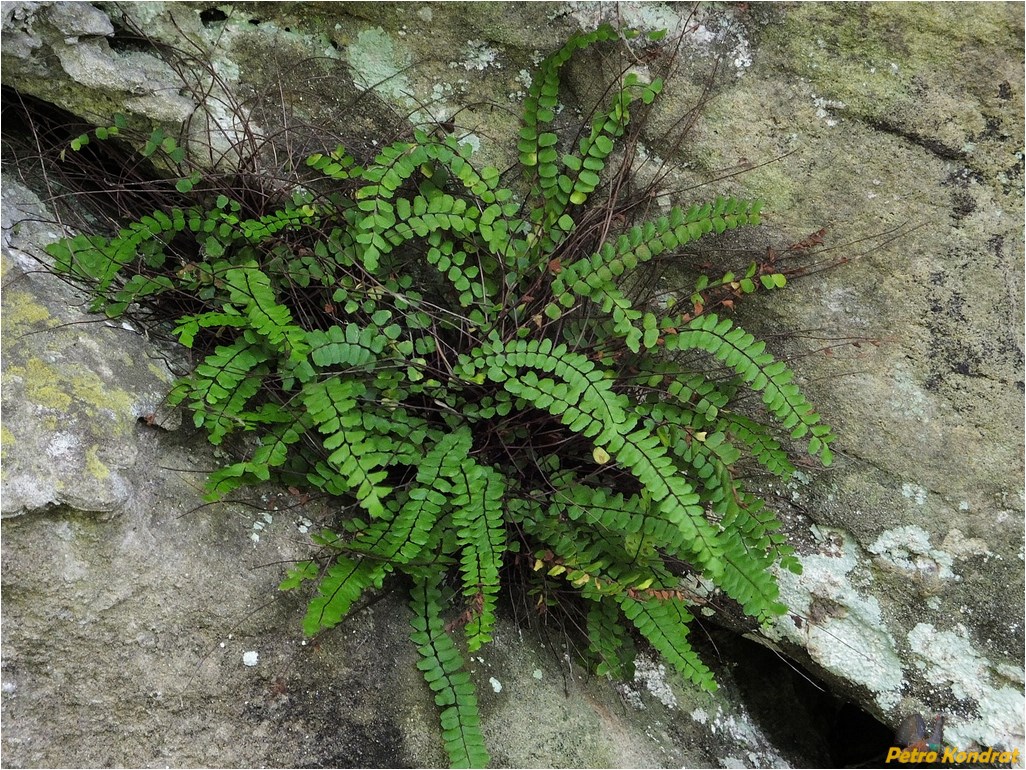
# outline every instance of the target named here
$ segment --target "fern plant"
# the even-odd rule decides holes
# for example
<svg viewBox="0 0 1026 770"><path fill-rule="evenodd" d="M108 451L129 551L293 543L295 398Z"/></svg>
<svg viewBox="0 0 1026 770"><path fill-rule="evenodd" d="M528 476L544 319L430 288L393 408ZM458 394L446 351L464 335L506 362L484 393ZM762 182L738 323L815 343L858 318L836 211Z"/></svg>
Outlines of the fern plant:
<svg viewBox="0 0 1026 770"><path fill-rule="evenodd" d="M111 237L79 235L50 246L57 270L91 283L97 308L115 317L136 308L180 307L174 334L203 359L171 392L215 445L240 432L256 437L252 453L210 475L207 496L214 501L243 486L276 479L336 498L348 514L314 539L322 550L290 571L281 588L314 587L302 628L309 636L339 624L363 595L397 572L408 579L419 665L440 709L444 745L454 766L481 766L488 761L473 686L456 642L473 652L492 639L503 578L522 564L543 591L556 586L579 597L596 671L629 678L637 633L690 681L712 691L714 679L687 639L694 597L679 586L682 573L691 574L762 622L784 611L771 566L799 569L773 512L741 480L753 463L785 480L794 470L778 434L808 439L807 452L829 465L833 435L805 398L788 367L733 321L702 311L703 277L689 303L662 309L621 279L648 261L670 256L695 240L760 221L760 202L725 198L680 209L610 234L583 215L633 111L654 101L663 83L626 75L575 145L567 145L553 129L561 68L576 51L620 36L607 25L574 38L542 62L525 103L518 152L524 178L519 199L496 168L476 166L468 145L416 132L362 166L342 148L306 159L312 177L279 208L255 215L226 194L204 200L199 172L181 177L176 188L201 200L144 216ZM783 282L753 264L739 281L730 273L714 284L740 295ZM769 421L736 406L745 391L759 394ZM176 152L175 142L162 135L146 149ZM461 615L447 624L443 616L453 606Z"/></svg>

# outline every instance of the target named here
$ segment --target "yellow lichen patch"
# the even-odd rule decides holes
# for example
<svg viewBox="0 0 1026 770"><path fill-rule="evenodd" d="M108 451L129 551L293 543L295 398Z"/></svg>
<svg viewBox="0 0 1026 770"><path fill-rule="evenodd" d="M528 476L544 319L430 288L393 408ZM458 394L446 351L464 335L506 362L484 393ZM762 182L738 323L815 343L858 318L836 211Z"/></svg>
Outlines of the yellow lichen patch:
<svg viewBox="0 0 1026 770"><path fill-rule="evenodd" d="M51 328L58 323L44 306L35 301L31 293L24 291L7 290L4 294L3 312L0 321L0 335L8 344L27 332L43 328Z"/></svg>
<svg viewBox="0 0 1026 770"><path fill-rule="evenodd" d="M131 413L133 401L131 397L127 392L104 383L91 371L86 374L72 377L70 383L75 398L97 409L104 409L123 414Z"/></svg>
<svg viewBox="0 0 1026 770"><path fill-rule="evenodd" d="M0 447L6 448L14 444L16 441L14 434L5 426L0 426Z"/></svg>
<svg viewBox="0 0 1026 770"><path fill-rule="evenodd" d="M21 379L24 396L27 401L53 410L66 411L72 403L72 398L61 386L61 379L58 373L50 366L38 358L29 358L23 366L9 366L7 370L7 377L16 377Z"/></svg>
<svg viewBox="0 0 1026 770"><path fill-rule="evenodd" d="M98 458L98 444L93 444L87 451L85 456L86 468L93 476L99 480L106 480L110 475L110 469Z"/></svg>
<svg viewBox="0 0 1026 770"><path fill-rule="evenodd" d="M155 376L163 382L171 382L173 378L169 374L166 368L163 368L151 362L147 362L147 369Z"/></svg>
<svg viewBox="0 0 1026 770"><path fill-rule="evenodd" d="M9 366L4 379L21 378L25 400L53 411L65 413L74 405L86 415L91 417L101 410L111 412L118 416L131 416L133 401L130 395L121 389L103 383L95 373L88 371L70 377L56 367L36 358L30 358L21 366ZM120 425L114 427L115 432L119 432ZM75 366L80 372L83 367Z"/></svg>

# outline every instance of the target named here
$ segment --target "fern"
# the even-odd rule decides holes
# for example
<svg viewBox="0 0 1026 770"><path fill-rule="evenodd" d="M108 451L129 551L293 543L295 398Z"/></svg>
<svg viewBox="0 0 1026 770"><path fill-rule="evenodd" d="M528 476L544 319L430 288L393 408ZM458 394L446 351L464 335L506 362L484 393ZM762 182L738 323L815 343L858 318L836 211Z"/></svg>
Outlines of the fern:
<svg viewBox="0 0 1026 770"><path fill-rule="evenodd" d="M655 101L664 83L623 76L572 147L553 129L561 69L577 51L618 40L622 34L607 25L574 37L542 63L525 103L518 146L524 185L511 190L496 167L478 166L468 145L422 133L384 147L363 167L342 146L306 159L307 184L249 216L230 191L198 197L194 206L147 213L112 236L80 235L51 245L56 270L93 286L96 307L115 317L142 308L173 318L177 339L197 354L198 366L177 383L169 399L189 406L195 424L216 445L241 432L255 435L249 454L210 475L206 495L212 501L252 484L275 480L312 488L352 512L315 537L319 553L291 569L281 589L314 586L302 628L310 636L339 625L363 598L397 572L412 582L413 642L441 713L443 743L455 767L487 763L474 689L456 644L474 652L496 635L498 598L512 569L548 609L571 591L582 600L563 604L588 632L588 656L600 675L631 677L636 643L648 642L685 677L706 690L716 685L687 638L693 600L679 585L682 569L763 623L784 611L772 567L798 568L773 510L744 483L751 467L787 480L795 469L783 441L807 439L807 453L829 465L834 436L805 398L789 369L743 328L702 308L713 289L739 297L786 282L767 266L749 265L742 278L697 279L690 304L659 306L622 278L697 241L761 222L761 202L722 197L602 234L582 228L581 208L597 195L615 144L630 130L632 113ZM184 171L176 190L196 195L201 177L172 140L154 133L142 149L165 154ZM631 211L631 201L610 195L605 212ZM740 406L745 392L761 396L761 413Z"/></svg>

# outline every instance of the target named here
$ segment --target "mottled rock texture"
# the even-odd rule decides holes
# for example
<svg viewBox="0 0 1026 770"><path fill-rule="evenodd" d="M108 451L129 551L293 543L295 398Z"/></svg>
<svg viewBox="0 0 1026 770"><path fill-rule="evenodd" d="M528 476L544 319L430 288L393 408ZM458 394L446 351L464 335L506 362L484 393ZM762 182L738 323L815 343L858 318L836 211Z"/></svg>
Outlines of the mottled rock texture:
<svg viewBox="0 0 1026 770"><path fill-rule="evenodd" d="M824 258L846 257L847 264L794 281L787 291L741 307L741 321L791 358L814 401L841 436L834 469L802 474L792 488L777 490L806 573L781 579L792 613L764 637L823 678L832 689L894 726L911 712L946 715L948 744L1023 746L1023 31L1017 4L821 4L721 6L685 19L677 6L587 3L363 4L8 3L3 6L3 84L101 125L121 111L138 127L186 128L205 163L225 167L252 148L276 146L275 164L343 138L358 151L388 140L401 121L452 121L492 164L510 162L518 108L532 65L573 31L619 13L625 25L670 30L656 52L664 58L681 40L675 73L649 118L644 151L675 166L665 194L680 202L727 192L764 197L772 214L765 229L732 247L779 248L826 227ZM202 473L218 461L188 430L146 425L171 377L163 350L131 331L83 315L78 294L33 270L41 245L60 231L38 201L9 177L4 183L3 342L3 750L11 765L433 765L442 761L432 707L417 677L400 601L388 597L312 648L298 640L299 598L274 593L282 561L303 555L306 528L325 514L271 489L252 506L199 507ZM671 700L657 681L637 709L604 683L564 680L565 666L529 632L507 624L476 666L495 764L613 766L820 763L820 748L769 741L749 719L728 671L721 696L699 696L673 680ZM596 58L567 68L566 126L601 93ZM707 83L711 93L680 145L667 133L697 104ZM260 653L256 667L242 665L247 650Z"/></svg>

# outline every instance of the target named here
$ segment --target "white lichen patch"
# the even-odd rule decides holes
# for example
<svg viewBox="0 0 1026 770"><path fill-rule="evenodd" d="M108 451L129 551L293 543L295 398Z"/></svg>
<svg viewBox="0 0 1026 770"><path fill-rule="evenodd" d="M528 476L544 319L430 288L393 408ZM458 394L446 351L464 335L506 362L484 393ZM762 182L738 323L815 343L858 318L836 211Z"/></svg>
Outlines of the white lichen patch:
<svg viewBox="0 0 1026 770"><path fill-rule="evenodd" d="M415 125L434 125L447 120L457 110L443 98L455 92L454 84L434 85L430 91L416 89L407 76L412 60L411 52L403 44L399 44L379 26L359 32L355 41L346 47L347 60L354 75L354 83L361 89L373 91L407 111L411 122ZM464 85L465 81L456 80L455 85ZM471 143L476 151L480 144L478 139L477 144Z"/></svg>
<svg viewBox="0 0 1026 770"><path fill-rule="evenodd" d="M620 27L638 30L643 33L666 31L661 44L669 48L683 38L685 45L705 50L710 55L724 55L723 60L733 65L736 75L740 76L754 61L752 48L743 25L734 18L731 12L722 10L710 11L704 8L687 6L683 13L662 3L633 3L575 2L570 12L583 29L592 29L604 22L611 22Z"/></svg>
<svg viewBox="0 0 1026 770"><path fill-rule="evenodd" d="M893 638L886 631L873 627L879 623L879 606L875 598L864 599L860 607L848 609L850 614L842 618L829 618L820 625L807 625L806 647L812 658L826 668L851 681L865 686L876 693L877 703L884 709L894 708L900 701L900 689L904 681L901 663L896 653Z"/></svg>
<svg viewBox="0 0 1026 770"><path fill-rule="evenodd" d="M635 662L635 682L641 683L659 701L669 708L674 708L677 704L677 700L670 686L666 680L666 668L664 664L644 655L639 655Z"/></svg>
<svg viewBox="0 0 1026 770"><path fill-rule="evenodd" d="M838 120L833 117L834 111L846 108L847 106L844 102L836 100L831 100L814 96L813 101L816 108L816 116L825 123L829 128L838 125Z"/></svg>
<svg viewBox="0 0 1026 770"><path fill-rule="evenodd" d="M260 542L260 538L261 534L266 527L273 523L273 516L269 513L265 512L261 514L261 518L255 521L252 525L252 530L250 534L250 538L255 544Z"/></svg>
<svg viewBox="0 0 1026 770"><path fill-rule="evenodd" d="M355 41L346 48L348 62L353 72L355 85L364 90L372 89L391 98L398 100L408 99L411 89L408 81L403 72L410 65L409 56L406 51L397 49L391 37L380 26L359 32Z"/></svg>
<svg viewBox="0 0 1026 770"><path fill-rule="evenodd" d="M914 500L917 505L924 505L927 499L927 490L920 486L906 482L902 484L902 495L908 499Z"/></svg>
<svg viewBox="0 0 1026 770"><path fill-rule="evenodd" d="M736 758L721 758L721 767L763 767L786 768L792 766L776 752L771 741L753 721L744 707L739 707L738 712L725 714L719 709L709 725L710 732L724 734L736 743L734 748L744 752L744 760Z"/></svg>
<svg viewBox="0 0 1026 770"><path fill-rule="evenodd" d="M773 640L787 639L805 648L816 662L837 675L862 685L874 693L881 707L887 709L897 706L904 678L894 639L886 629L877 598L863 594L855 586L853 572L858 562L858 546L847 533L819 526L819 553L800 557L804 573L799 577L787 571L779 571L780 599L794 613L782 616L767 634Z"/></svg>
<svg viewBox="0 0 1026 770"><path fill-rule="evenodd" d="M973 702L976 712L971 719L962 719L957 715L950 716L945 726L945 740L949 745L967 746L974 742L985 747L1021 747L1026 741L1022 716L1026 703L1021 686L1025 677L1022 669L1016 669L1012 677L1007 676L1007 663L999 669L979 654L962 625L950 631L938 631L932 624L920 623L908 634L908 642L914 656L914 663L935 686L949 686L956 699ZM1009 678L1019 686L1002 686Z"/></svg>
<svg viewBox="0 0 1026 770"><path fill-rule="evenodd" d="M259 653L256 651L246 651L243 655L242 660L244 665L248 667L255 667L259 662Z"/></svg>
<svg viewBox="0 0 1026 770"><path fill-rule="evenodd" d="M643 710L645 706L641 696L640 692L629 683L621 681L614 681L614 687L619 693L623 701L636 710Z"/></svg>
<svg viewBox="0 0 1026 770"><path fill-rule="evenodd" d="M468 71L475 70L482 71L490 66L501 68L501 63L497 61L498 51L479 40L470 40L465 46L462 61L449 61L449 68L454 69L461 67Z"/></svg>
<svg viewBox="0 0 1026 770"><path fill-rule="evenodd" d="M934 577L944 580L956 580L960 579L952 570L954 559L951 554L935 548L931 546L929 534L919 526L911 525L883 531L867 549L886 563L904 572L925 577Z"/></svg>
<svg viewBox="0 0 1026 770"><path fill-rule="evenodd" d="M891 367L890 376L890 396L886 401L895 414L907 419L919 421L932 420L938 417L933 398L923 389L917 375L913 373L904 361L895 361Z"/></svg>

